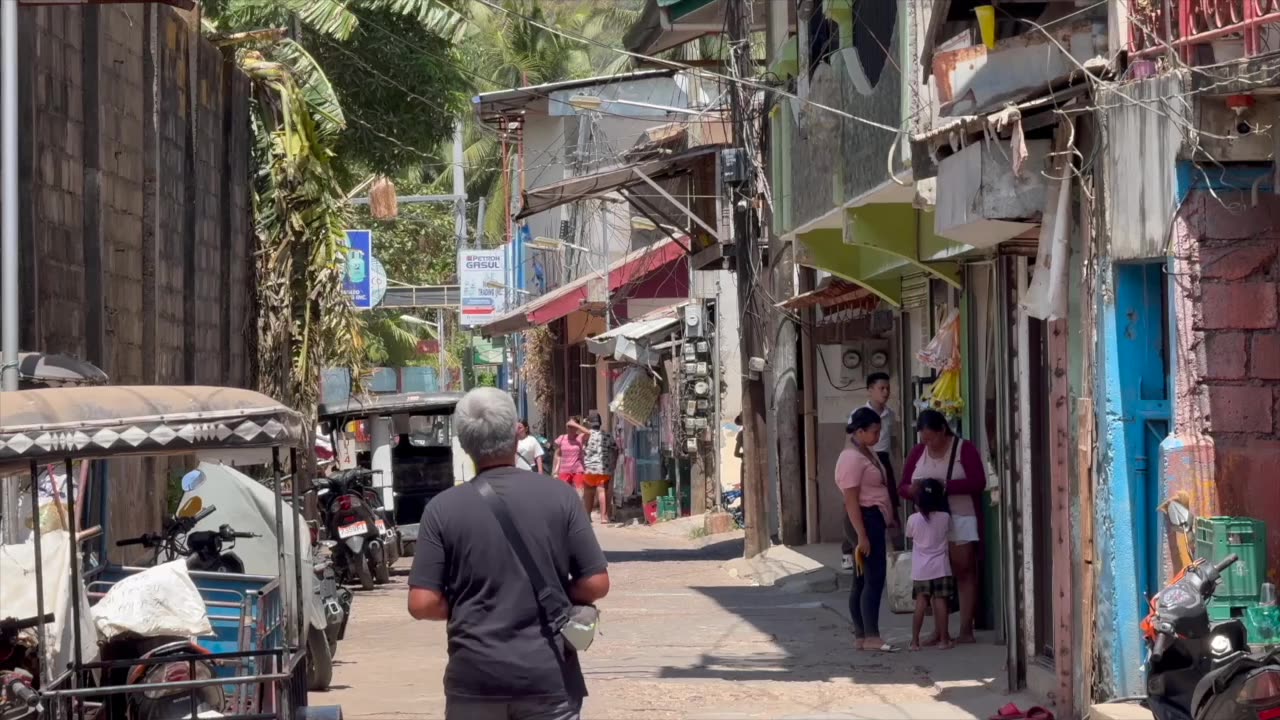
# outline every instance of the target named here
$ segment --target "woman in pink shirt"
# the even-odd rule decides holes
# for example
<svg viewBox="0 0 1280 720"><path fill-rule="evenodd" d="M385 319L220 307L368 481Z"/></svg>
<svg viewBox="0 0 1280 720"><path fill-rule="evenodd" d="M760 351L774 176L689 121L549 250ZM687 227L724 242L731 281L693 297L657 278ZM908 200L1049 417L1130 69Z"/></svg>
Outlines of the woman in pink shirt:
<svg viewBox="0 0 1280 720"><path fill-rule="evenodd" d="M584 488L585 479L584 453L586 438L579 417L573 416L566 424L566 433L559 436L554 442L555 449L553 474L580 491Z"/></svg>
<svg viewBox="0 0 1280 720"><path fill-rule="evenodd" d="M836 464L835 481L844 498L845 510L857 536L855 552L855 574L849 602L857 649L893 652L898 649L881 639L878 621L881 601L885 590L887 570L886 530L894 524L890 495L880 461L871 449L878 441L881 425L880 414L867 406L854 412L847 427L850 443L842 452Z"/></svg>

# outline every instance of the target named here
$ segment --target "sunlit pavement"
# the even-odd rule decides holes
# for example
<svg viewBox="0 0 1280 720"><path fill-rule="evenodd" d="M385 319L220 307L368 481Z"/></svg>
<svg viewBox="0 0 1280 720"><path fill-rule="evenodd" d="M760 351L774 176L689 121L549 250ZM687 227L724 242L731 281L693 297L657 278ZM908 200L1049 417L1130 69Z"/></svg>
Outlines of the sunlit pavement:
<svg viewBox="0 0 1280 720"><path fill-rule="evenodd" d="M846 594L793 594L752 586L729 575L720 565L741 553L741 539L683 539L642 527L602 528L598 534L610 558L613 591L602 604L602 633L583 661L590 693L583 716L593 719L830 718L877 720L987 718L1011 698L1002 696L1004 648L988 645L969 646L954 650L871 654L854 652L845 612ZM365 594L358 591L353 617L337 657L333 691L311 696L316 704L341 703L347 718L442 718L444 702L441 679L446 658L443 624L412 622L406 612L403 573L390 585ZM886 615L885 635L905 646L910 617Z"/></svg>

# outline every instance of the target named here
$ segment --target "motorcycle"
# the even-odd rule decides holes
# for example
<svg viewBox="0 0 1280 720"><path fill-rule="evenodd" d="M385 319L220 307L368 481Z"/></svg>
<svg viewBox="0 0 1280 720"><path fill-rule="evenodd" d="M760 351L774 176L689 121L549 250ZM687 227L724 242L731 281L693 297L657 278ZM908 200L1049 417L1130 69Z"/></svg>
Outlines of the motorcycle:
<svg viewBox="0 0 1280 720"><path fill-rule="evenodd" d="M1211 624L1208 608L1223 572L1240 559L1233 553L1215 563L1195 558L1151 599L1151 609L1141 626L1149 652L1147 667L1147 695L1143 702L1158 720L1271 720L1280 717L1280 649L1265 653L1250 653L1246 628L1238 618ZM1189 537L1193 519L1184 498L1175 498L1161 506L1177 533ZM1186 546L1179 540L1177 556L1189 557Z"/></svg>
<svg viewBox="0 0 1280 720"><path fill-rule="evenodd" d="M338 642L344 639L354 597L351 591L337 582L337 575L332 561L321 552L323 545L320 536L319 524L315 521L308 521L312 547L313 568L316 578L314 594L325 610L327 622L325 632L330 648L331 655L336 656Z"/></svg>
<svg viewBox="0 0 1280 720"><path fill-rule="evenodd" d="M188 569L201 571L244 574L244 564L238 556L231 552L237 539L261 538L259 534L235 531L229 524L223 524L216 530L195 531L196 525L216 511L216 506L203 507L200 497L193 497L186 502L175 516L165 521L161 534L149 534L117 541L116 546L141 545L155 551L152 561L153 565L183 557L187 558Z"/></svg>
<svg viewBox="0 0 1280 720"><path fill-rule="evenodd" d="M45 712L35 688L39 669L39 657L34 648L19 641L18 635L20 631L53 621L53 614L47 614L43 620L37 618L0 620L0 720L17 720L40 717Z"/></svg>
<svg viewBox="0 0 1280 720"><path fill-rule="evenodd" d="M375 515L374 509L366 502L363 488L357 480L359 471L341 471L331 476L317 478L310 492L316 492L321 515L330 543L330 549L339 581L346 583L356 579L363 590L372 590L375 583L375 568L378 578L385 582L390 578L383 552L383 535L377 523L385 521Z"/></svg>
<svg viewBox="0 0 1280 720"><path fill-rule="evenodd" d="M390 569L400 558L401 539L393 518L384 505L381 492L373 486L372 477L382 472L358 469L348 471L352 476L353 483L360 487L366 504L372 509L381 538L384 561L374 568L375 580L379 585L389 582Z"/></svg>

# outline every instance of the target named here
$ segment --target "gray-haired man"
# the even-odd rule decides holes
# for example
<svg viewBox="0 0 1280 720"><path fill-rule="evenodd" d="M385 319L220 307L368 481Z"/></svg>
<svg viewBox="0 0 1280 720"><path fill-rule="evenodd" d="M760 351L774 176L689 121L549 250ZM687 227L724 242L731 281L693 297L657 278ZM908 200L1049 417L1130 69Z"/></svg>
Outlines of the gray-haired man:
<svg viewBox="0 0 1280 720"><path fill-rule="evenodd" d="M578 720L587 689L576 654L548 624L528 578L491 509L476 488L468 482L439 494L424 510L409 581L408 613L418 620L447 620L449 660L444 674L447 720ZM509 395L493 388L477 388L458 401L452 424L460 445L474 461L477 476L483 478L512 511L512 521L544 577L560 583L566 596L576 605L594 604L609 592L606 560L597 542L582 503L572 487L554 478L515 468L517 411Z"/></svg>

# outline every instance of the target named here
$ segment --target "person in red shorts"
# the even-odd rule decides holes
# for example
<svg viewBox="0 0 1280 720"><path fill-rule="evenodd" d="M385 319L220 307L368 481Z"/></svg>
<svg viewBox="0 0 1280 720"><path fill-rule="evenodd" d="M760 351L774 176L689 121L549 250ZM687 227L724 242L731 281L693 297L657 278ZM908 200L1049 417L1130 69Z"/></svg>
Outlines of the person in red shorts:
<svg viewBox="0 0 1280 720"><path fill-rule="evenodd" d="M603 428L603 422L599 413L593 413L589 418L587 424L590 429L587 436L584 453L585 485L582 494L585 508L589 518L594 506L598 507L601 524L607 524L609 520L609 485L612 478L617 451L612 433Z"/></svg>
<svg viewBox="0 0 1280 720"><path fill-rule="evenodd" d="M587 433L578 416L574 416L566 423L566 432L554 440L555 447L553 473L556 477L573 486L581 492L585 482L584 452Z"/></svg>

